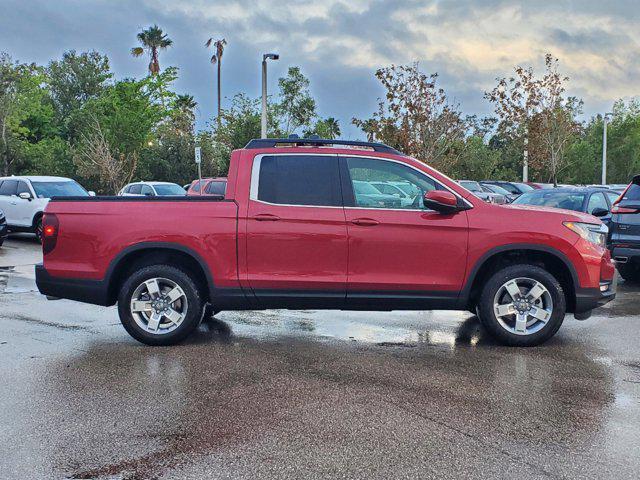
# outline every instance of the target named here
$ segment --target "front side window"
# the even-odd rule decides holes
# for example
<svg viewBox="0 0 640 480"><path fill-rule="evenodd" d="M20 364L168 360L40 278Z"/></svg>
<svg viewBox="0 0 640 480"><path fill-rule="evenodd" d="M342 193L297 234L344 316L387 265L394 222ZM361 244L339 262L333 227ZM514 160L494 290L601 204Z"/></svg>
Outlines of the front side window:
<svg viewBox="0 0 640 480"><path fill-rule="evenodd" d="M132 194L140 194L141 192L142 185L140 184L134 184L129 187L129 193Z"/></svg>
<svg viewBox="0 0 640 480"><path fill-rule="evenodd" d="M347 157L346 162L351 182L355 206L366 208L424 209L422 198L425 192L432 190L444 188L430 178L418 171L403 164L384 160L354 157ZM388 191L398 192L395 185L402 185L407 193L404 197L398 194L384 193ZM386 186L393 187L387 191Z"/></svg>
<svg viewBox="0 0 640 480"><path fill-rule="evenodd" d="M186 191L179 185L175 184L155 184L154 187L157 195L164 196L181 196L186 195Z"/></svg>
<svg viewBox="0 0 640 480"><path fill-rule="evenodd" d="M154 194L154 193L151 187L147 185L142 185L141 188L140 192L142 195L149 196L153 196Z"/></svg>
<svg viewBox="0 0 640 480"><path fill-rule="evenodd" d="M25 181L20 181L18 182L17 191L17 195L19 195L22 193L28 193L30 196L31 194L30 190L29 188Z"/></svg>
<svg viewBox="0 0 640 480"><path fill-rule="evenodd" d="M196 181L193 186L192 189L192 191L196 192L200 192L202 182L200 181Z"/></svg>
<svg viewBox="0 0 640 480"><path fill-rule="evenodd" d="M592 214L597 209L603 209L608 211L609 207L603 193L598 192L591 195L589 200L587 209L587 213Z"/></svg>
<svg viewBox="0 0 640 480"><path fill-rule="evenodd" d="M337 156L289 155L281 156L266 156L259 159L259 165L257 199L269 203L285 205L316 206L342 206L342 200Z"/></svg>

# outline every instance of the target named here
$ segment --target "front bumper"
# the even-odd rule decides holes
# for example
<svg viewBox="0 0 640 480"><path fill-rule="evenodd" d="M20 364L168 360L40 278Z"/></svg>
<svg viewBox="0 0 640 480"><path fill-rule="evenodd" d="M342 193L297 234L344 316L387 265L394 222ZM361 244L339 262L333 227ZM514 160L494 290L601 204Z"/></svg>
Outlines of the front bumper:
<svg viewBox="0 0 640 480"><path fill-rule="evenodd" d="M113 304L109 299L108 290L106 283L102 281L58 277L54 277L49 274L42 264L37 264L35 267L36 284L41 294L52 297L59 298L63 298L97 305L106 306Z"/></svg>
<svg viewBox="0 0 640 480"><path fill-rule="evenodd" d="M579 288L576 292L576 304L574 313L579 314L590 312L592 310L608 303L615 299L617 290L617 276L615 276L611 282L602 282L599 288Z"/></svg>

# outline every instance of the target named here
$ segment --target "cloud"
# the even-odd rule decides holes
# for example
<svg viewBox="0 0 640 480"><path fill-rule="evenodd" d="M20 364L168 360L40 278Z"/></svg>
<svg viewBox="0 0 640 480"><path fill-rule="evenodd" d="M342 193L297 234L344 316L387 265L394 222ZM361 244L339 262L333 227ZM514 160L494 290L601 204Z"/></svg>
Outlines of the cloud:
<svg viewBox="0 0 640 480"><path fill-rule="evenodd" d="M156 22L174 39L174 46L160 57L162 65L176 65L182 70L178 88L194 93L200 104L200 125L214 113L214 77L203 42L211 36L226 38L229 43L223 61L223 90L228 97L239 91L259 95L259 62L263 51L279 51L282 60L270 64L270 90L275 89L275 80L290 65L299 65L310 78L322 114L339 117L347 135L356 136L358 131L348 127L351 117L370 115L382 93L372 74L381 66L418 61L425 72L440 72L441 83L468 113L489 113L492 109L483 99L483 92L492 88L496 77L511 74L515 65L531 65L540 71L546 51L560 58L562 71L570 77L569 93L584 98L587 115L608 108L617 98L638 95L640 31L637 27L640 15L636 0L599 1L433 0L293 0L286 2L271 0L188 0L98 1L60 0L56 2L6 0L0 24L0 45L21 60L44 62L70 48L81 50L92 48L108 53L118 76L143 74L146 63L129 55L129 48L135 45L135 33L145 26Z"/></svg>

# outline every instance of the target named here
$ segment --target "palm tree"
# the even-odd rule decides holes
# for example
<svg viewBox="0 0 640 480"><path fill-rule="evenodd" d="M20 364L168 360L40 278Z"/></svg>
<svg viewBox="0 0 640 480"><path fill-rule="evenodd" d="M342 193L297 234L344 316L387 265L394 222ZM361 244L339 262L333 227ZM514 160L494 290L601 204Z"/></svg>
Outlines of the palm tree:
<svg viewBox="0 0 640 480"><path fill-rule="evenodd" d="M329 117L323 121L324 126L326 138L331 139L336 139L341 136L341 132L338 120L333 117Z"/></svg>
<svg viewBox="0 0 640 480"><path fill-rule="evenodd" d="M160 70L158 55L159 49L165 49L172 45L173 41L169 38L167 34L164 34L161 28L154 24L153 26L137 34L137 37L142 46L132 48L131 53L134 57L138 57L144 54L146 50L150 57L150 62L148 68L151 75L157 75Z"/></svg>
<svg viewBox="0 0 640 480"><path fill-rule="evenodd" d="M217 64L217 85L218 107L218 111L217 115L218 119L218 123L220 121L221 111L221 65L222 57L224 52L224 48L227 43L224 38L219 40L214 41L213 38L209 38L205 44L205 47L208 48L213 44L215 51L210 60L213 65Z"/></svg>
<svg viewBox="0 0 640 480"><path fill-rule="evenodd" d="M197 106L197 103L192 95L183 94L179 94L175 99L173 106L174 108L174 127L177 132L181 134L185 134L192 131L195 121L195 115L194 111Z"/></svg>

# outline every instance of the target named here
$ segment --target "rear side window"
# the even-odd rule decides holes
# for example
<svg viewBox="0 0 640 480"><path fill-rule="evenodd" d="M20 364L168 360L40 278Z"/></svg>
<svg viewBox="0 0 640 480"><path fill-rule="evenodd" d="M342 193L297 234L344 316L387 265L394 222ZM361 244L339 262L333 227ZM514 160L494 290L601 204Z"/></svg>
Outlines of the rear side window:
<svg viewBox="0 0 640 480"><path fill-rule="evenodd" d="M633 182L625 193L622 199L622 201L639 201L640 199L640 185L634 183Z"/></svg>
<svg viewBox="0 0 640 480"><path fill-rule="evenodd" d="M140 194L142 185L140 184L136 184L129 187L129 192L127 193L134 194Z"/></svg>
<svg viewBox="0 0 640 480"><path fill-rule="evenodd" d="M18 194L17 193L17 191L18 181L14 180L5 180L0 187L0 195L9 196Z"/></svg>
<svg viewBox="0 0 640 480"><path fill-rule="evenodd" d="M220 195L224 196L226 191L226 182L222 181L212 181L207 185L205 193L210 194L216 195Z"/></svg>
<svg viewBox="0 0 640 480"><path fill-rule="evenodd" d="M311 206L341 206L342 204L338 163L337 157L328 156L292 155L290 156L270 156L262 157L260 161L259 178L257 193L257 199L263 201L276 204Z"/></svg>

